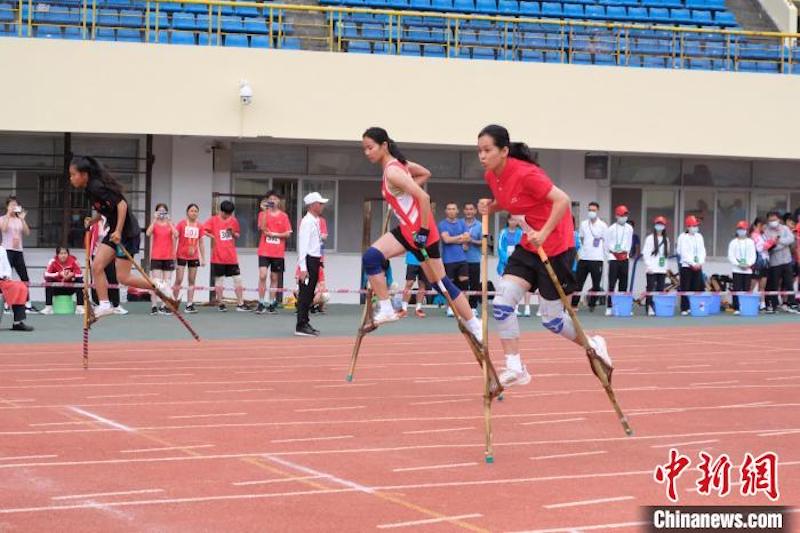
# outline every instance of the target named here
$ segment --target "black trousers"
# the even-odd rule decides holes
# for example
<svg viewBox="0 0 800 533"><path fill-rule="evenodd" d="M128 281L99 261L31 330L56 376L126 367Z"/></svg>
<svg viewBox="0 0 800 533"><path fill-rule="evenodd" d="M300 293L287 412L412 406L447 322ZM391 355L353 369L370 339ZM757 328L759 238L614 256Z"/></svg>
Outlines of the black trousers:
<svg viewBox="0 0 800 533"><path fill-rule="evenodd" d="M53 302L53 297L60 295L69 295L76 294L76 301L78 306L82 306L84 302L83 292L82 287L46 287L45 291L46 293L46 305L51 306ZM78 277L72 281L76 283L82 283L84 278Z"/></svg>
<svg viewBox="0 0 800 533"><path fill-rule="evenodd" d="M308 276L305 281L300 281L297 308L297 326L298 328L309 323L309 311L313 302L315 291L319 277L319 270L321 262L320 257L307 256L306 260L308 272Z"/></svg>
<svg viewBox="0 0 800 533"><path fill-rule="evenodd" d="M107 266L104 271L109 285L114 285L118 284L117 275L116 277L115 261L112 260ZM116 288L109 288L108 291L109 299L113 307L119 307L120 303L120 289ZM93 302L99 303L98 297L96 292L93 288L91 292Z"/></svg>
<svg viewBox="0 0 800 533"><path fill-rule="evenodd" d="M794 279L791 263L777 266L769 266L767 274L767 280L766 291L794 291L793 285ZM766 307L778 308L779 304L778 296L766 296ZM793 306L796 302L794 295L782 296L783 303Z"/></svg>
<svg viewBox="0 0 800 533"><path fill-rule="evenodd" d="M666 274L662 273L646 273L646 292L659 292L664 291L665 285ZM652 296L646 296L646 305L648 309L653 309L653 301Z"/></svg>
<svg viewBox="0 0 800 533"><path fill-rule="evenodd" d="M16 271L21 281L25 282L29 282L29 278L23 252L12 250L6 250L7 255L10 266Z"/></svg>
<svg viewBox="0 0 800 533"><path fill-rule="evenodd" d="M609 265L608 276L608 291L612 292L616 291L623 292L628 290L629 262L626 258L626 260L610 260L608 264ZM612 306L611 298L609 295L608 307Z"/></svg>
<svg viewBox="0 0 800 533"><path fill-rule="evenodd" d="M680 269L680 291L691 291L700 292L704 290L703 274L701 270L696 271L688 267L682 267ZM688 297L682 295L681 300L681 311L687 311L690 309L690 305Z"/></svg>
<svg viewBox="0 0 800 533"><path fill-rule="evenodd" d="M750 286L751 282L752 274L733 273L733 292L746 292L750 290ZM733 298L733 305L734 309L738 311L740 309L739 304L739 300L738 296L734 295Z"/></svg>
<svg viewBox="0 0 800 533"><path fill-rule="evenodd" d="M468 268L469 278L468 282L470 291L481 291L481 263L468 263ZM479 295L469 296L470 307L474 309L479 305L481 299Z"/></svg>
<svg viewBox="0 0 800 533"><path fill-rule="evenodd" d="M587 277L591 276L591 291L598 292L602 290L601 284L603 265L603 261L579 260L577 268L577 280L580 292L582 291ZM588 296L588 306L592 309L597 305L598 296ZM580 300L579 294L572 297L572 306L576 308Z"/></svg>

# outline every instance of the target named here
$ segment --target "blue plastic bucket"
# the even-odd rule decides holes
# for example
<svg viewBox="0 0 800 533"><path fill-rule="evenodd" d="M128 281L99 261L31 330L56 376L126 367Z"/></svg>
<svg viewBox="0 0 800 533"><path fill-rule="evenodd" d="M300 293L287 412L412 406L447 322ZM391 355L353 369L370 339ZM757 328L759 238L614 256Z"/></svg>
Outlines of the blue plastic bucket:
<svg viewBox="0 0 800 533"><path fill-rule="evenodd" d="M612 308L614 316L619 317L631 317L633 310L633 295L618 295L616 294L612 296Z"/></svg>
<svg viewBox="0 0 800 533"><path fill-rule="evenodd" d="M711 295L688 295L690 306L692 316L699 317L709 316L711 304Z"/></svg>
<svg viewBox="0 0 800 533"><path fill-rule="evenodd" d="M710 295L710 305L709 312L711 315L715 315L720 314L721 310L721 295L717 293Z"/></svg>
<svg viewBox="0 0 800 533"><path fill-rule="evenodd" d="M668 295L653 295L653 301L656 317L670 317L674 316L676 307L677 295L672 294Z"/></svg>
<svg viewBox="0 0 800 533"><path fill-rule="evenodd" d="M738 295L740 316L759 316L760 295Z"/></svg>

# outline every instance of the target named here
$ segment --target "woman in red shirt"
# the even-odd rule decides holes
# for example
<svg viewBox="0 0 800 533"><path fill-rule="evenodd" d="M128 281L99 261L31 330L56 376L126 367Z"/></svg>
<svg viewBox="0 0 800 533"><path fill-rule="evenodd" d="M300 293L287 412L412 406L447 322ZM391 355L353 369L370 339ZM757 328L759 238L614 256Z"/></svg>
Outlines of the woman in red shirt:
<svg viewBox="0 0 800 533"><path fill-rule="evenodd" d="M567 295L578 289L571 267L575 256L573 223L569 209L571 204L569 196L555 185L534 161L525 143L510 143L508 131L501 126L491 125L483 129L478 135L478 155L485 172L484 178L494 197L479 201L479 211L482 215L505 211L518 220L524 232L519 245L510 256L493 303L493 313L506 357L506 367L499 377L504 386L528 384L531 378L519 355L519 328L515 311L527 292L539 291L541 319L545 328L576 343L577 337L572 320L565 312L557 291L538 255L538 247L543 247ZM590 343L608 366L612 365L604 339L598 335L590 338Z"/></svg>
<svg viewBox="0 0 800 533"><path fill-rule="evenodd" d="M203 231L202 225L198 221L199 207L193 203L187 207L185 219L180 221L176 227L177 237L177 264L173 295L178 300L185 272L188 267L187 302L185 306L185 313L197 313L196 309L193 303L197 270L201 266L205 266L206 262L204 246L202 241Z"/></svg>
<svg viewBox="0 0 800 533"><path fill-rule="evenodd" d="M171 222L167 205L163 203L158 203L155 209L155 215L145 234L151 238L150 275L153 280L162 280L164 284L171 284L171 274L175 269L175 242L178 236L178 232ZM159 298L153 293L151 297L151 315L160 314L170 314L170 311L162 303L158 306Z"/></svg>
<svg viewBox="0 0 800 533"><path fill-rule="evenodd" d="M389 295L384 268L388 259L410 252L420 261L422 269L435 290L441 291L437 282L441 281L454 303L459 316L475 338L482 343L481 323L474 315L467 299L450 279L446 276L439 249L439 233L432 213L429 196L421 187L431 176L430 171L418 164L406 160L395 143L383 128L371 127L362 135L362 144L365 155L370 162L381 166L383 170L382 195L393 211L399 222L399 226L382 236L363 254L363 267L379 302L379 307L373 319L375 325L398 320L399 316L393 309Z"/></svg>
<svg viewBox="0 0 800 533"><path fill-rule="evenodd" d="M51 283L74 283L83 284L82 272L79 264L76 258L70 254L69 249L65 247L58 247L54 258L50 260L44 275L45 281ZM45 288L46 298L46 306L40 313L47 315L53 314L52 305L54 295L76 295L77 305L75 313L80 315L84 313L83 305L84 301L82 286L78 285L74 287L51 287L49 286Z"/></svg>

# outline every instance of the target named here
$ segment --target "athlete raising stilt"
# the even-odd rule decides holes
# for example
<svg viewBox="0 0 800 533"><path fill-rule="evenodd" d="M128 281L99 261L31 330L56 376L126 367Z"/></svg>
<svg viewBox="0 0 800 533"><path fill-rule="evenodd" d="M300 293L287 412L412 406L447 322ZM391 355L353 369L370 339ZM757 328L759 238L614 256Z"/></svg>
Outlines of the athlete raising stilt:
<svg viewBox="0 0 800 533"><path fill-rule="evenodd" d="M438 232L431 208L430 197L421 187L431 175L427 169L418 164L406 160L395 143L383 128L374 127L367 129L362 138L364 154L371 163L380 164L383 170L382 195L394 212L400 225L382 236L363 254L363 265L371 286L378 299L379 305L373 319L375 325L396 321L399 317L392 307L383 266L386 260L409 251L419 259L423 270L434 289L441 290L436 282L441 281L454 303L458 314L470 332L478 341L482 342L481 323L473 314L467 299L445 274L445 269L440 257Z"/></svg>

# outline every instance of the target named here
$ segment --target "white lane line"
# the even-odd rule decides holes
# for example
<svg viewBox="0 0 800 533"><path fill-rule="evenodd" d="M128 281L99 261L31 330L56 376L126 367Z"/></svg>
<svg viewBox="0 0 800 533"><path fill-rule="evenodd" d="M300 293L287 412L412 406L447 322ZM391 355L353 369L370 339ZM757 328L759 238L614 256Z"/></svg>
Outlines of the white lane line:
<svg viewBox="0 0 800 533"><path fill-rule="evenodd" d="M709 364L697 364L693 365L682 365L668 366L667 369L678 369L697 368L701 368L710 367L713 365Z"/></svg>
<svg viewBox="0 0 800 533"><path fill-rule="evenodd" d="M362 405L360 406L353 406L335 407L315 408L295 409L294 411L298 413L311 412L322 412L333 411L350 410L363 409L367 407Z"/></svg>
<svg viewBox="0 0 800 533"><path fill-rule="evenodd" d="M598 499L577 501L554 504L550 504L542 506L546 509L553 509L573 507L580 506L614 502L631 500L636 498L633 496L621 496L619 497L613 497Z"/></svg>
<svg viewBox="0 0 800 533"><path fill-rule="evenodd" d="M475 427L460 427L456 428L435 429L431 430L422 430L404 431L403 434L422 434L435 433L456 432L460 431L473 430Z"/></svg>
<svg viewBox="0 0 800 533"><path fill-rule="evenodd" d="M548 420L525 422L519 423L519 425L535 425L555 423L572 422L586 420L582 417L577 418L572 418L552 420Z"/></svg>
<svg viewBox="0 0 800 533"><path fill-rule="evenodd" d="M84 377L73 377L71 378L50 378L28 379L17 379L16 381L21 383L24 382L32 383L39 382L62 381L75 381L87 379Z"/></svg>
<svg viewBox="0 0 800 533"><path fill-rule="evenodd" d="M103 417L80 408L74 406L70 406L69 409L77 413L82 415L113 428L132 433L136 432L135 430L125 425Z"/></svg>
<svg viewBox="0 0 800 533"><path fill-rule="evenodd" d="M240 389L218 390L213 390L203 391L206 393L241 393L246 392L269 391L273 391L273 388L251 388L249 389Z"/></svg>
<svg viewBox="0 0 800 533"><path fill-rule="evenodd" d="M412 381L416 384L427 384L449 382L456 382L473 380L479 378L479 376L462 376L464 377L444 378L422 378Z"/></svg>
<svg viewBox="0 0 800 533"><path fill-rule="evenodd" d="M374 489L370 487L348 480L340 478L324 472L318 471L273 455L268 454L264 454L263 457L271 461L289 468L311 475L318 475L324 477L330 481L351 489L369 494L375 493Z"/></svg>
<svg viewBox="0 0 800 533"><path fill-rule="evenodd" d="M718 439L712 439L710 440L690 441L674 443L666 444L651 445L651 448L668 448L698 444L703 444L720 442Z"/></svg>
<svg viewBox="0 0 800 533"><path fill-rule="evenodd" d="M161 393L134 393L130 394L125 394L103 395L99 395L87 396L87 399L97 399L120 398L147 397L152 396L159 396Z"/></svg>
<svg viewBox="0 0 800 533"><path fill-rule="evenodd" d="M432 401L413 402L408 405L417 406L427 405L448 404L454 403L471 402L475 400L471 398L467 398L463 399L443 400Z"/></svg>
<svg viewBox="0 0 800 533"><path fill-rule="evenodd" d="M176 446L170 447L145 448L137 449L133 449L121 450L120 453L138 453L155 452L162 451L183 450L216 447L212 444L206 444L204 445Z"/></svg>
<svg viewBox="0 0 800 533"><path fill-rule="evenodd" d="M10 399L6 399L6 401L14 403L25 403L34 402L37 400L33 399L29 399L21 398L23 399L18 399L8 398Z"/></svg>
<svg viewBox="0 0 800 533"><path fill-rule="evenodd" d="M386 529L408 527L446 522L451 522L456 520L460 520L472 518L481 518L483 515L476 513L472 514L449 516L444 516L437 518L417 520L415 521L399 522L395 523L381 524L376 527L379 529Z"/></svg>
<svg viewBox="0 0 800 533"><path fill-rule="evenodd" d="M558 458L562 458L582 456L595 455L609 453L606 451L592 451L588 452L580 452L564 454L549 455L541 456L530 457L531 460L545 460Z"/></svg>
<svg viewBox="0 0 800 533"><path fill-rule="evenodd" d="M170 374L145 374L131 375L127 377L132 378L149 378L170 377L184 377L196 375L193 373L172 373Z"/></svg>
<svg viewBox="0 0 800 533"><path fill-rule="evenodd" d="M71 421L69 422L61 422L39 423L35 423L29 424L29 427L44 427L56 426L79 425L86 425L92 423L88 421Z"/></svg>
<svg viewBox="0 0 800 533"><path fill-rule="evenodd" d="M355 437L352 435L342 435L340 436L319 437L303 438L281 439L269 441L272 443L284 443L303 442L322 441L335 440L350 439Z"/></svg>
<svg viewBox="0 0 800 533"><path fill-rule="evenodd" d="M631 528L648 524L648 522L640 521L634 522L614 523L587 525L573 526L562 528L546 529L528 530L512 532L510 533L572 533L586 531L600 530L609 529L614 530L624 528Z"/></svg>
<svg viewBox="0 0 800 533"><path fill-rule="evenodd" d="M164 492L164 489L143 489L141 490L110 492L99 493L81 494L52 497L52 500L62 500L77 499L98 497L105 496L130 495L137 494L144 494Z"/></svg>
<svg viewBox="0 0 800 533"><path fill-rule="evenodd" d="M46 458L55 458L59 455L29 455L27 456L0 456L0 461L15 460L43 459Z"/></svg>
<svg viewBox="0 0 800 533"><path fill-rule="evenodd" d="M800 376L781 376L783 377L766 378L766 381L776 381L789 380L800 379Z"/></svg>
<svg viewBox="0 0 800 533"><path fill-rule="evenodd" d="M391 471L395 472L407 472L414 471L431 470L444 469L457 468L477 465L479 463L473 462L468 462L466 463L461 463L445 464L424 466L418 467L414 467L396 468Z"/></svg>
<svg viewBox="0 0 800 533"><path fill-rule="evenodd" d="M707 382L705 382L691 383L690 386L698 386L717 385L721 385L734 384L739 383L739 380L732 380L730 381Z"/></svg>
<svg viewBox="0 0 800 533"><path fill-rule="evenodd" d="M221 417L244 416L248 414L244 412L238 412L236 413L216 413L206 414L184 415L174 415L167 417L170 419L191 419L200 418Z"/></svg>
<svg viewBox="0 0 800 533"><path fill-rule="evenodd" d="M760 437L771 437L788 435L792 435L800 433L800 429L795 429L793 430L781 431L761 433L756 436Z"/></svg>
<svg viewBox="0 0 800 533"><path fill-rule="evenodd" d="M315 479L319 479L325 477L321 475L312 475L308 476L302 476L282 478L262 480L247 481L241 482L233 482L232 485L237 486L245 486L267 484L297 481Z"/></svg>

